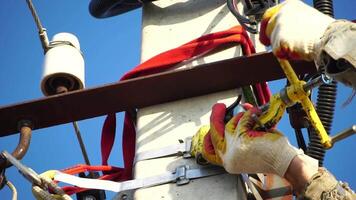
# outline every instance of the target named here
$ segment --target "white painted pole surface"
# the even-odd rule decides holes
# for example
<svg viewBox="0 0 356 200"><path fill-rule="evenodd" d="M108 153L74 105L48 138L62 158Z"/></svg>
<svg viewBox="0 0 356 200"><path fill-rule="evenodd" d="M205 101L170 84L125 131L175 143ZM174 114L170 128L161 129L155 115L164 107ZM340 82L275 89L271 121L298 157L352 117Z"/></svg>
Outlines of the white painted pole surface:
<svg viewBox="0 0 356 200"><path fill-rule="evenodd" d="M237 20L231 15L224 0L159 0L144 5L143 10L142 39L142 51L141 58L142 62L162 52L179 46L191 40L206 34L228 29L238 24ZM194 135L200 126L208 124L212 105L218 102L223 102L229 105L235 100L239 90L237 89L163 104L140 109L138 113L136 147L136 153L155 149L178 143L178 140ZM159 199L180 200L198 199L211 200L222 199L226 200L247 199L238 176L226 174L193 180L188 185L180 186L169 184L136 190L134 194L134 199L141 200L155 200ZM194 168L198 166L193 159L184 159L180 157L168 157L138 162L134 168L134 178L142 178L161 174L170 171L181 165L188 165ZM199 59L195 61L178 67L193 67L202 64L234 57L241 56L240 47L235 47ZM263 45L257 44L257 49L262 49ZM181 84L177 81L177 87Z"/></svg>

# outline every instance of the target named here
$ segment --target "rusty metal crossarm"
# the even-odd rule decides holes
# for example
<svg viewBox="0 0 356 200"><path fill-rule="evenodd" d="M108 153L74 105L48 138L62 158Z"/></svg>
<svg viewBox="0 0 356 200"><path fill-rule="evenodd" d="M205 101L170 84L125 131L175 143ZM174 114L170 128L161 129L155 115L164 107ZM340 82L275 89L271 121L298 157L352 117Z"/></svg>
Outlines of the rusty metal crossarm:
<svg viewBox="0 0 356 200"><path fill-rule="evenodd" d="M17 133L18 129L17 125L20 120L30 120L33 124L33 130L90 118L123 111L135 108L140 108L152 105L198 96L239 87L265 81L269 81L284 78L284 74L280 68L278 62L271 53L260 53L249 57L239 57L202 65L192 68L166 72L137 78L99 87L61 94L9 106L0 107L0 137ZM292 63L297 74L314 73L316 69L315 65L310 62L299 62L297 63Z"/></svg>

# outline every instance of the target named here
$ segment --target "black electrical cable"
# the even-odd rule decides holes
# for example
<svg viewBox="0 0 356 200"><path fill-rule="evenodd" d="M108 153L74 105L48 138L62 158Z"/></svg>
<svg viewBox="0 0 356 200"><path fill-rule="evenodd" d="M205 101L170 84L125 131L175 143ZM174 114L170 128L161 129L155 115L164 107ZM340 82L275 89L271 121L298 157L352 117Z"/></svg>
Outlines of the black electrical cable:
<svg viewBox="0 0 356 200"><path fill-rule="evenodd" d="M245 15L249 17L245 17L239 13L239 12L236 5L236 0L227 0L227 5L230 11L235 17L239 22L243 28L244 28L249 32L253 34L257 34L258 33L257 26L258 22L260 21L265 10L275 5L275 1L271 0L245 0L243 1L245 6L244 12L244 16Z"/></svg>
<svg viewBox="0 0 356 200"><path fill-rule="evenodd" d="M302 130L303 128L307 128L308 126L308 122L306 114L301 104L297 103L292 106L287 108L287 113L289 114L289 118L290 124L294 130L298 146L300 148L301 148L305 153L307 148L306 145ZM307 82L310 78L310 77L300 75L298 78ZM290 84L288 80L287 81L286 85L289 86Z"/></svg>
<svg viewBox="0 0 356 200"><path fill-rule="evenodd" d="M257 26L257 22L244 17L240 14L235 6L234 1L235 0L227 0L227 5L230 11L235 17L243 28L247 31L254 34L257 34L257 28L258 27L254 28L246 25L248 24L253 26Z"/></svg>
<svg viewBox="0 0 356 200"><path fill-rule="evenodd" d="M250 17L254 16L253 17L253 19L258 22L261 20L263 15L268 8L273 7L276 3L276 1L270 0L245 0L246 9L244 9L244 14Z"/></svg>
<svg viewBox="0 0 356 200"><path fill-rule="evenodd" d="M252 0L245 0L245 4L247 9L252 9L253 5L254 4L250 1Z"/></svg>
<svg viewBox="0 0 356 200"><path fill-rule="evenodd" d="M261 8L263 6L265 6L266 2L263 0L257 0L260 4Z"/></svg>
<svg viewBox="0 0 356 200"><path fill-rule="evenodd" d="M244 17L240 14L235 6L234 1L235 0L227 0L227 5L230 11L236 18L241 24L250 24L251 22L250 20Z"/></svg>
<svg viewBox="0 0 356 200"><path fill-rule="evenodd" d="M316 110L323 125L328 134L331 129L334 113L336 99L337 89L337 84L334 80L331 84L324 84L319 87L316 106ZM308 129L309 135L309 144L307 150L307 154L312 157L319 160L319 166L323 166L323 163L325 155L325 150L323 146L320 142L320 138L314 129ZM314 0L313 3L315 8L327 15L333 17L333 0ZM323 70L325 69L320 69Z"/></svg>
<svg viewBox="0 0 356 200"><path fill-rule="evenodd" d="M295 129L296 138L297 138L298 147L302 149L305 152L307 148L305 142L302 130L300 129Z"/></svg>
<svg viewBox="0 0 356 200"><path fill-rule="evenodd" d="M234 103L229 106L226 110L225 118L224 119L224 120L225 125L234 115L234 110L239 104L242 98L242 95L238 95L238 96Z"/></svg>

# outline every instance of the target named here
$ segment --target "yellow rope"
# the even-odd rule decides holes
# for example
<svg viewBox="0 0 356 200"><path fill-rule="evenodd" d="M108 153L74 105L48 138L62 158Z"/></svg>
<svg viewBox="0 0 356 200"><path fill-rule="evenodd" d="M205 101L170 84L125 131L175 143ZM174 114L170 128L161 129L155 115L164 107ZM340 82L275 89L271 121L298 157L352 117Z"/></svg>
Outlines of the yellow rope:
<svg viewBox="0 0 356 200"><path fill-rule="evenodd" d="M34 185L32 188L33 195L34 195L37 200L72 200L72 198L68 195L54 182L52 180L54 177L56 171L54 170L50 170L40 175L40 178L42 182L42 186L44 186L44 188L49 188L56 194L50 194L50 193L39 186Z"/></svg>

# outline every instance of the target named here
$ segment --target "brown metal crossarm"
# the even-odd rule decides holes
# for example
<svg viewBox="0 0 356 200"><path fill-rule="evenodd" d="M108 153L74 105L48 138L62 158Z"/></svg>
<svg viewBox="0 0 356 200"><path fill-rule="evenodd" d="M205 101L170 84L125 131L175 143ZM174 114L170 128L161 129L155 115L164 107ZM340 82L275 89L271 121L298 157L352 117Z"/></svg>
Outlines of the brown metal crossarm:
<svg viewBox="0 0 356 200"><path fill-rule="evenodd" d="M57 125L104 115L110 113L114 113L136 108L140 108L163 103L207 94L211 93L235 88L260 82L269 81L284 78L284 74L281 69L277 61L271 53L261 53L246 57L239 57L202 65L192 68L166 72L137 78L99 87L61 94L0 108L0 137L17 133L18 131L18 122L22 120L28 120L32 122L34 130ZM294 62L292 64L296 73L301 74L312 73L316 72L316 66L311 62Z"/></svg>

